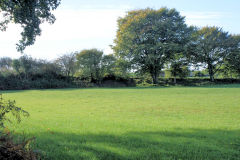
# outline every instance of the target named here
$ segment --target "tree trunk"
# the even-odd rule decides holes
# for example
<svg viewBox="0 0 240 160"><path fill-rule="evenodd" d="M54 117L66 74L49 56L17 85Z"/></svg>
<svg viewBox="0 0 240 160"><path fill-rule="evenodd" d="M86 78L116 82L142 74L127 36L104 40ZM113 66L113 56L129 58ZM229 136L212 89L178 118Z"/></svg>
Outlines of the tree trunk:
<svg viewBox="0 0 240 160"><path fill-rule="evenodd" d="M211 82L214 82L214 75L210 75L210 78Z"/></svg>
<svg viewBox="0 0 240 160"><path fill-rule="evenodd" d="M91 78L90 82L91 81L92 84L94 81L93 74L91 72L90 76Z"/></svg>
<svg viewBox="0 0 240 160"><path fill-rule="evenodd" d="M157 73L156 71L152 73L153 84L158 84L158 71Z"/></svg>
<svg viewBox="0 0 240 160"><path fill-rule="evenodd" d="M174 77L174 84L178 83L176 81L176 77Z"/></svg>
<svg viewBox="0 0 240 160"><path fill-rule="evenodd" d="M208 67L210 79L211 82L214 82L214 75L213 68L211 64L208 64Z"/></svg>

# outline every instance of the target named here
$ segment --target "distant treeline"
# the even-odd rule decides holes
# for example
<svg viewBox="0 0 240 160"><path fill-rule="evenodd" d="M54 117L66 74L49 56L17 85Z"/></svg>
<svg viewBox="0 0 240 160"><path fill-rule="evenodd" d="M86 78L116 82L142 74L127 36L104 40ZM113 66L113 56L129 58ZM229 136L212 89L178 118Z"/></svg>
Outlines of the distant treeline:
<svg viewBox="0 0 240 160"><path fill-rule="evenodd" d="M25 55L17 59L12 59L8 57L4 57L0 58L0 90L17 89L45 88L55 88L78 87L85 87L104 86L108 87L121 86L135 86L134 81L130 77L131 73L127 71L127 67L124 67L119 60L118 62L114 55L103 55L103 52L95 49L85 50L78 52L63 55L56 59L57 60L50 61L39 59L35 59L29 56Z"/></svg>
<svg viewBox="0 0 240 160"><path fill-rule="evenodd" d="M4 57L0 58L0 90L18 89L51 88L84 87L120 87L148 85L153 83L152 79L149 73L138 72L138 70L134 70L128 62L117 58L114 54L104 55L103 52L96 49L91 49L89 50L84 50L80 52L65 54L56 59L57 60L50 61L39 59L35 59L29 56L25 55L17 59L12 59L8 57ZM178 69L178 74L175 74L174 68L169 67L160 72L158 79L158 85L174 84L176 83L184 85L190 85L203 84L210 81L207 69L197 70L187 66ZM215 83L240 83L240 81L237 79L239 75L232 71L224 68L222 68L216 76Z"/></svg>

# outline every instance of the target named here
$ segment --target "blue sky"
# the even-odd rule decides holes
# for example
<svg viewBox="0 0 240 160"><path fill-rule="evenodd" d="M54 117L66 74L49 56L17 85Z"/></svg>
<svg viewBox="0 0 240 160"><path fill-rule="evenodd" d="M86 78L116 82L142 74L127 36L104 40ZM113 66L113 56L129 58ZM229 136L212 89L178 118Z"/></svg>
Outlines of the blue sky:
<svg viewBox="0 0 240 160"><path fill-rule="evenodd" d="M63 54L76 51L81 51L82 49L97 48L103 50L106 55L112 52L109 45L113 44L113 40L116 34L117 26L116 22L118 17L126 15L126 11L134 9L140 9L149 7L151 8L158 9L162 7L175 8L180 12L180 14L186 17L186 22L188 25L205 26L207 25L212 26L218 26L223 28L223 30L235 34L240 34L240 0L203 0L199 1L191 0L86 0L62 0L62 3L54 13L57 19L53 25L45 24L41 25L42 31L42 35L38 37L36 43L25 50L25 53L36 58L53 59ZM15 45L20 38L20 34L21 28L15 24L11 24L6 32L0 32L0 57L7 56L16 58L22 55L16 51L16 47Z"/></svg>

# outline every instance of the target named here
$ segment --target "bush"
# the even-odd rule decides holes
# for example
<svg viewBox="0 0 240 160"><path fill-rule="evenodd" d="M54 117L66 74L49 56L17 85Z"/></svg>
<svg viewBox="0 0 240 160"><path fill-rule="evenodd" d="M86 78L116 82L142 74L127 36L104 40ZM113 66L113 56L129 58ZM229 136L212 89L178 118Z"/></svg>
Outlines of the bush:
<svg viewBox="0 0 240 160"><path fill-rule="evenodd" d="M36 154L29 148L30 144L34 138L29 139L27 140L23 140L19 143L15 143L12 136L9 131L5 132L2 132L1 136L0 137L0 159L3 160L37 160L38 158Z"/></svg>
<svg viewBox="0 0 240 160"><path fill-rule="evenodd" d="M19 142L20 143L15 143L13 139L14 139L9 130L4 125L6 121L11 122L8 116L11 114L15 117L18 123L21 121L21 116L29 116L29 113L19 107L16 106L16 102L11 100L9 100L5 101L2 97L1 93L0 95L0 159L3 160L36 160L37 158L36 154L31 150L29 146L31 142L34 138L29 139L25 140L24 139Z"/></svg>
<svg viewBox="0 0 240 160"><path fill-rule="evenodd" d="M19 107L16 106L16 102L11 100L9 100L5 101L2 97L1 93L0 96L0 127L3 128L4 128L4 124L6 121L11 122L9 118L6 116L10 113L16 118L19 123L21 120L21 115L25 116L29 116L29 113Z"/></svg>
<svg viewBox="0 0 240 160"><path fill-rule="evenodd" d="M16 74L2 75L0 73L0 90L8 90L15 89L13 90L24 89L39 89L54 88L58 88L75 87L74 81L70 78L61 75L49 74L32 74L27 76L29 77L25 78L22 78L26 76L22 75L14 75Z"/></svg>

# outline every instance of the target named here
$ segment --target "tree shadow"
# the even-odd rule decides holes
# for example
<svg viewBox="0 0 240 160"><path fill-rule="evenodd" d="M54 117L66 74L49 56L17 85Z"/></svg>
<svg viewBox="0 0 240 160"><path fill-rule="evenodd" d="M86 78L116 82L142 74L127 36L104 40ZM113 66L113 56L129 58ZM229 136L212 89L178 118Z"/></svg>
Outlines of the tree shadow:
<svg viewBox="0 0 240 160"><path fill-rule="evenodd" d="M208 84L204 85L190 84L178 84L176 85L168 85L152 86L134 87L98 87L80 88L64 88L40 89L34 89L16 90L0 90L0 94L7 94L24 92L31 91L38 91L42 92L46 91L50 92L61 91L70 91L87 90L108 90L113 90L111 89L118 90L124 90L122 89L131 90L137 90L160 89L177 88L240 88L240 84Z"/></svg>
<svg viewBox="0 0 240 160"><path fill-rule="evenodd" d="M215 84L213 85L199 86L201 89L201 87L204 88L240 88L240 84Z"/></svg>
<svg viewBox="0 0 240 160"><path fill-rule="evenodd" d="M5 94L16 93L28 91L26 90L0 90L0 94Z"/></svg>
<svg viewBox="0 0 240 160"><path fill-rule="evenodd" d="M35 146L39 150L43 151L44 159L67 159L65 160L84 159L109 160L185 160L240 160L240 130L212 130L190 129L188 130L176 129L172 131L146 132L130 132L122 134L109 134L105 133L93 134L75 134L52 132L39 133L35 135L37 138Z"/></svg>

